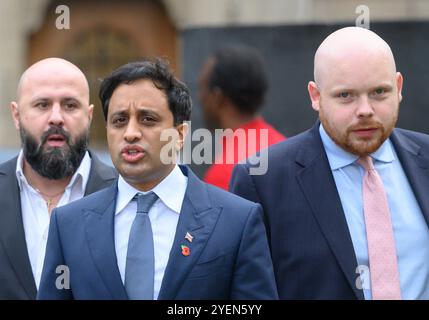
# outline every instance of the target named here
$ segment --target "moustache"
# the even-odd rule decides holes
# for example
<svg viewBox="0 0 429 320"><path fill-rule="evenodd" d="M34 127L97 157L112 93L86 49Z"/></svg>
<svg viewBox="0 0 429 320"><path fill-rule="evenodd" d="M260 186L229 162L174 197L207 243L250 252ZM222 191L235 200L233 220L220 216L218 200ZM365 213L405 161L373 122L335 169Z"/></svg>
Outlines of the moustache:
<svg viewBox="0 0 429 320"><path fill-rule="evenodd" d="M68 145L70 145L70 134L65 131L62 127L54 126L52 126L46 131L42 134L41 141L41 145L44 145L47 141L50 135L58 135L62 136Z"/></svg>
<svg viewBox="0 0 429 320"><path fill-rule="evenodd" d="M368 129L370 128L373 129L378 129L383 128L383 126L380 122L376 121L363 121L359 122L348 127L347 131L350 132L357 130Z"/></svg>

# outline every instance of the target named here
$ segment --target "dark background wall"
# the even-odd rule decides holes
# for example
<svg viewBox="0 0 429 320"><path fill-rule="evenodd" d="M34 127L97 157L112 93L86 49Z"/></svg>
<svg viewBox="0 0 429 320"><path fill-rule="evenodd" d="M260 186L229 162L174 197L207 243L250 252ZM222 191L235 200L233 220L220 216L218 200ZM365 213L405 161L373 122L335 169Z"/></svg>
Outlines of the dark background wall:
<svg viewBox="0 0 429 320"><path fill-rule="evenodd" d="M204 28L186 30L181 34L182 46L182 61L183 79L189 86L192 93L194 104L192 119L192 129L204 127L197 95L197 79L199 71L206 57L216 49L225 45L240 43L258 48L264 57L268 70L270 87L262 113L266 119L285 135L289 137L307 129L313 124L318 115L312 110L306 87L308 82L313 79L313 59L316 49L326 36L337 29L347 25L303 25L296 26L242 27ZM429 57L429 22L386 22L384 23L372 23L370 28L389 43L396 58L397 68L404 76L403 100L400 111L398 126L404 128L429 133L429 102L426 95L429 89L429 66L427 62ZM192 166L201 177L208 166Z"/></svg>

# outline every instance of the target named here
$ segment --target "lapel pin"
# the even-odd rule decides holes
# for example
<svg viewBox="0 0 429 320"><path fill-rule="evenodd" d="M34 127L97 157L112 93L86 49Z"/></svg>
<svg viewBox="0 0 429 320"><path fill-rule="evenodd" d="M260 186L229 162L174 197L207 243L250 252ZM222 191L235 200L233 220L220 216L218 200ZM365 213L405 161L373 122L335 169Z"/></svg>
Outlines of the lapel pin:
<svg viewBox="0 0 429 320"><path fill-rule="evenodd" d="M192 242L194 237L188 232L187 232L185 236L185 239L189 241L191 244Z"/></svg>
<svg viewBox="0 0 429 320"><path fill-rule="evenodd" d="M182 255L184 256L188 256L190 255L190 251L189 247L188 247L185 245L181 245L182 251Z"/></svg>

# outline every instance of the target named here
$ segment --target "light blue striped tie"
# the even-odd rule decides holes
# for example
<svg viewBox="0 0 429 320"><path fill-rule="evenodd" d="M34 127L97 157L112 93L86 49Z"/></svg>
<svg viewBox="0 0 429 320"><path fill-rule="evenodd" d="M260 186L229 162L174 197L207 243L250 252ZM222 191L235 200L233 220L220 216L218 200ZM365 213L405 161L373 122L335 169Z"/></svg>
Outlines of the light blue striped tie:
<svg viewBox="0 0 429 320"><path fill-rule="evenodd" d="M132 225L129 238L126 262L125 277L125 288L130 300L152 300L154 291L154 250L153 235L150 220L148 214L149 210L158 198L155 193L151 192L146 194L139 194L134 197L134 200L137 196L137 213Z"/></svg>

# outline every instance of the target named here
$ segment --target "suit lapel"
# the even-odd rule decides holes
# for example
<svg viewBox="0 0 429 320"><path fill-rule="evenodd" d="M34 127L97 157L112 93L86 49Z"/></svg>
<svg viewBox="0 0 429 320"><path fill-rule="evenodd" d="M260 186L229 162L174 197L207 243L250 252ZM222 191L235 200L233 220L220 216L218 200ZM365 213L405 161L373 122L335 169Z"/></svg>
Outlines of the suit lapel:
<svg viewBox="0 0 429 320"><path fill-rule="evenodd" d="M101 162L95 154L90 151L88 151L90 155L91 159L91 167L90 176L89 176L85 191L85 196L86 196L104 188L109 186L115 180L117 176L114 171L114 169L108 166Z"/></svg>
<svg viewBox="0 0 429 320"><path fill-rule="evenodd" d="M20 192L15 172L17 157L4 164L0 170L0 195L8 195L0 197L0 240L9 259L11 266L25 291L29 299L35 299L37 291L33 276L26 243L23 224L22 220Z"/></svg>
<svg viewBox="0 0 429 320"><path fill-rule="evenodd" d="M86 235L91 254L94 262L106 286L115 300L127 299L127 295L121 279L117 263L117 259L115 250L114 235L114 213L116 204L117 188L117 183L113 183L113 185L100 193L100 197L97 201L100 205L94 209L84 209Z"/></svg>
<svg viewBox="0 0 429 320"><path fill-rule="evenodd" d="M391 136L391 140L394 146L402 167L408 179L417 201L421 209L427 224L429 225L429 199L428 195L429 187L429 169L428 171L429 158L421 153L421 147L401 133L399 130L395 129Z"/></svg>
<svg viewBox="0 0 429 320"><path fill-rule="evenodd" d="M212 208L208 194L206 185L197 178L189 168L181 166L182 171L188 176L188 184L177 227L175 237L163 279L158 300L168 300L175 299L178 291L200 256L215 226L222 208ZM182 255L182 245L188 246L190 252L189 256ZM192 243L185 239L185 236L188 231L193 237Z"/></svg>
<svg viewBox="0 0 429 320"><path fill-rule="evenodd" d="M309 131L309 139L308 144L303 147L297 155L296 162L304 168L298 172L297 177L300 186L311 208L315 218L349 283L357 298L364 299L362 290L357 289L355 282L357 277L355 272L358 265L349 231L339 196L327 157L319 133L319 122Z"/></svg>

